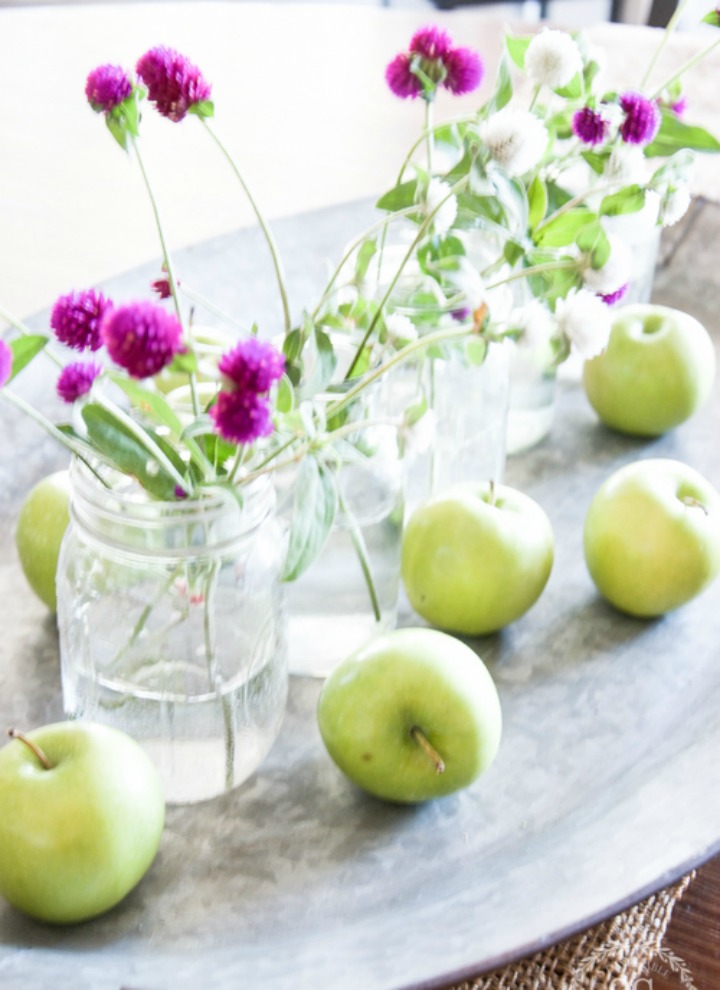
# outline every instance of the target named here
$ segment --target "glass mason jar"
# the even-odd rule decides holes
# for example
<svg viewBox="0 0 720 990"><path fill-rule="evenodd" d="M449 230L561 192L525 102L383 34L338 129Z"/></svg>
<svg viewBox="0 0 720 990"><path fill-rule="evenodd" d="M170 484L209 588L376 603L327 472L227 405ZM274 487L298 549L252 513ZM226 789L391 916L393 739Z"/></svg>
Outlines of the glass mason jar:
<svg viewBox="0 0 720 990"><path fill-rule="evenodd" d="M388 423L376 422L372 425L358 425L357 433L351 433L333 449L328 465L334 473L338 497L337 514L324 547L308 569L296 580L288 582L289 650L289 668L292 675L325 677L342 661L379 633L392 629L396 625L400 575L400 557L403 519L403 475L398 453L397 429ZM296 472L285 472L279 481L281 513L288 524L293 510L293 485Z"/></svg>
<svg viewBox="0 0 720 990"><path fill-rule="evenodd" d="M238 786L258 768L279 733L287 699L286 616L284 588L279 580L285 552L285 535L275 515L275 492L267 479L244 490L242 509L231 495L216 491L201 498L169 502L152 500L128 477L114 474L105 488L84 464L76 460L71 467L71 520L58 563L58 614L64 707L68 716L107 723L130 734L143 746L159 768L169 803L188 803L208 799Z"/></svg>
<svg viewBox="0 0 720 990"><path fill-rule="evenodd" d="M404 430L405 493L408 512L427 497L459 482L478 480L502 481L505 466L507 417L510 385L507 348L504 343L490 343L485 350L479 341L469 340L447 345L441 353L427 353L418 359L405 361L388 375L382 389L382 407L386 414L402 417L420 404L429 410L414 426ZM422 425L426 416L429 429Z"/></svg>

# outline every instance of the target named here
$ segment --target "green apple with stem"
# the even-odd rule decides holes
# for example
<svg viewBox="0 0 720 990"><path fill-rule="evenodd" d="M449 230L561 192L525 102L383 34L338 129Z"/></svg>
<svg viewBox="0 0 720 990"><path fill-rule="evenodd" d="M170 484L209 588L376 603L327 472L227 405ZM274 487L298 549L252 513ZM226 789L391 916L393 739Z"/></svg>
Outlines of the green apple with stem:
<svg viewBox="0 0 720 990"><path fill-rule="evenodd" d="M584 364L583 381L588 399L602 421L608 426L622 433L640 436L659 436L688 419L709 397L715 377L715 353L711 338L700 322L688 314L664 306L639 304L623 307L617 311L606 351Z"/></svg>
<svg viewBox="0 0 720 990"><path fill-rule="evenodd" d="M37 919L56 924L78 923L111 909L135 887L155 859L164 825L164 801L158 773L141 747L127 735L107 726L79 721L55 723L26 734L9 729L13 741L0 750L0 893L15 907Z"/></svg>
<svg viewBox="0 0 720 990"><path fill-rule="evenodd" d="M487 669L473 649L443 632L421 628L406 628L377 637L339 665L327 679L319 697L317 715L321 735L332 760L356 784L377 797L400 803L415 803L446 795L468 786L490 766L498 750L501 733L501 711L497 690Z"/></svg>
<svg viewBox="0 0 720 990"><path fill-rule="evenodd" d="M606 480L592 500L584 525L584 553L589 572L599 592L619 610L638 617L652 617L662 615L700 594L720 572L720 494L700 473L683 463L667 459L643 459L621 468Z"/></svg>
<svg viewBox="0 0 720 990"><path fill-rule="evenodd" d="M43 479L33 487L23 503L18 517L15 535L16 545L22 569L31 588L52 612L57 608L55 580L60 547L69 522L69 477L67 471L59 471Z"/></svg>
<svg viewBox="0 0 720 990"><path fill-rule="evenodd" d="M527 612L543 591L551 572L554 554L553 530L546 514L533 499L510 487L479 482L470 482L453 486L422 503L412 515L403 534L401 572L407 595L415 611L432 625L452 632L473 636L487 634L501 629Z"/></svg>

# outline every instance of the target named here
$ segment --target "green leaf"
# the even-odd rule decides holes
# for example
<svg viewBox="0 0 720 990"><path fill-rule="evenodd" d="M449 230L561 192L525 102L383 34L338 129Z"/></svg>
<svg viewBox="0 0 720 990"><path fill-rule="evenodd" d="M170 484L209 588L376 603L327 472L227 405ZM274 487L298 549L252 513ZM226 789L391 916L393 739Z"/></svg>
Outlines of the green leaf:
<svg viewBox="0 0 720 990"><path fill-rule="evenodd" d="M198 369L197 360L195 354L191 351L176 354L167 369L171 373L182 373L187 374L196 373Z"/></svg>
<svg viewBox="0 0 720 990"><path fill-rule="evenodd" d="M503 255L506 261L512 266L524 255L524 247L511 239L508 239L505 243L503 249Z"/></svg>
<svg viewBox="0 0 720 990"><path fill-rule="evenodd" d="M9 347L12 353L12 357L11 374L8 381L12 381L34 358L36 355L42 351L49 341L48 337L41 335L31 335L18 338L9 343Z"/></svg>
<svg viewBox="0 0 720 990"><path fill-rule="evenodd" d="M330 381L335 370L337 362L337 358L330 338L328 334L317 325L314 329L314 335L318 358L318 373L314 376L316 383L315 391L321 391Z"/></svg>
<svg viewBox="0 0 720 990"><path fill-rule="evenodd" d="M548 195L545 183L537 174L528 188L529 213L528 222L531 230L535 229L544 218L546 214L548 202Z"/></svg>
<svg viewBox="0 0 720 990"><path fill-rule="evenodd" d="M294 502L288 550L283 575L284 582L294 580L306 570L324 547L337 513L338 498L335 479L331 471L314 456L308 455L301 461L294 487Z"/></svg>
<svg viewBox="0 0 720 990"><path fill-rule="evenodd" d="M720 142L708 131L702 127L684 124L670 108L661 108L662 120L660 129L653 142L645 148L645 156L650 157L665 157L669 156L679 149L691 149L699 151L714 153L720 152Z"/></svg>
<svg viewBox="0 0 720 990"><path fill-rule="evenodd" d="M504 53L501 58L496 79L494 92L487 104L485 108L486 115L492 115L508 104L512 97L513 93L513 88L511 75L507 57Z"/></svg>
<svg viewBox="0 0 720 990"><path fill-rule="evenodd" d="M377 252L377 245L375 240L365 240L362 244L357 254L355 265L355 280L358 284L362 282L367 272L371 260Z"/></svg>
<svg viewBox="0 0 720 990"><path fill-rule="evenodd" d="M176 482L150 454L144 445L108 410L98 403L86 403L82 409L82 416L87 428L89 440L99 451L103 457L113 464L122 472L134 476L144 489L159 499L173 500ZM149 431L145 432L156 443L159 439Z"/></svg>
<svg viewBox="0 0 720 990"><path fill-rule="evenodd" d="M596 174L602 174L604 171L606 163L610 156L610 152L601 152L583 151L581 156Z"/></svg>
<svg viewBox="0 0 720 990"><path fill-rule="evenodd" d="M109 377L128 397L134 406L152 414L156 421L168 428L173 436L179 438L183 432L183 425L175 412L162 394L148 389L134 381L116 373L111 373Z"/></svg>
<svg viewBox="0 0 720 990"><path fill-rule="evenodd" d="M603 268L611 254L610 242L598 219L582 229L577 237L576 242L579 249L590 256L592 268L596 269Z"/></svg>
<svg viewBox="0 0 720 990"><path fill-rule="evenodd" d="M702 19L702 23L706 23L716 27L720 27L720 9L716 9L711 11L706 15Z"/></svg>
<svg viewBox="0 0 720 990"><path fill-rule="evenodd" d="M418 183L417 179L411 179L396 186L383 195L376 203L376 208L394 212L415 205Z"/></svg>
<svg viewBox="0 0 720 990"><path fill-rule="evenodd" d="M652 189L671 183L687 182L690 178L693 165L695 161L695 153L688 149L683 149L673 155L654 172L649 184Z"/></svg>
<svg viewBox="0 0 720 990"><path fill-rule="evenodd" d="M295 404L293 387L287 375L283 375L278 384L276 407L279 413L285 414L289 412L293 409Z"/></svg>
<svg viewBox="0 0 720 990"><path fill-rule="evenodd" d="M583 94L583 78L582 74L578 72L566 86L553 90L557 95L567 99L574 100L580 99Z"/></svg>
<svg viewBox="0 0 720 990"><path fill-rule="evenodd" d="M128 151L129 140L128 133L123 123L111 114L107 114L105 118L107 127L113 137L122 149Z"/></svg>
<svg viewBox="0 0 720 990"><path fill-rule="evenodd" d="M646 194L645 189L638 185L634 184L623 189L616 193L604 197L600 207L600 214L604 216L615 216L637 212L644 207Z"/></svg>
<svg viewBox="0 0 720 990"><path fill-rule="evenodd" d="M538 228L534 233L534 240L540 247L561 247L574 243L580 230L596 219L596 215L586 208L579 207L568 211Z"/></svg>
<svg viewBox="0 0 720 990"><path fill-rule="evenodd" d="M214 116L214 103L209 100L195 102L188 110L188 112L202 118L210 118Z"/></svg>
<svg viewBox="0 0 720 990"><path fill-rule="evenodd" d="M487 354L488 344L483 338L477 337L473 337L465 344L465 355L469 364L479 366L483 364Z"/></svg>
<svg viewBox="0 0 720 990"><path fill-rule="evenodd" d="M305 339L303 332L299 328L295 328L286 335L283 342L283 352L289 363L294 364L296 363L302 351Z"/></svg>
<svg viewBox="0 0 720 990"><path fill-rule="evenodd" d="M509 56L518 68L524 69L525 63L525 55L531 41L532 37L515 37L506 31L505 42Z"/></svg>
<svg viewBox="0 0 720 990"><path fill-rule="evenodd" d="M583 79L585 91L590 93L593 82L600 71L600 64L594 60L590 60L585 66L583 72Z"/></svg>

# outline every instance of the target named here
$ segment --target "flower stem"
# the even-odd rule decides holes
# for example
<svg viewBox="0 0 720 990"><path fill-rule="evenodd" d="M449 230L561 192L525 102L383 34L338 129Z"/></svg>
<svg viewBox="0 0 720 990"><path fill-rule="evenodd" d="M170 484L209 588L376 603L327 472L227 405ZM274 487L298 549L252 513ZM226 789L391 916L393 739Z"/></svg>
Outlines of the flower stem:
<svg viewBox="0 0 720 990"><path fill-rule="evenodd" d="M560 261L548 262L529 267L513 273L503 279L488 285L487 290L492 289L512 281L549 271L578 268L576 260L569 260L567 261Z"/></svg>
<svg viewBox="0 0 720 990"><path fill-rule="evenodd" d="M344 515L349 527L350 536L360 565L370 598L374 616L376 622L380 623L382 618L380 607L367 549L359 523L349 508L338 483L337 486L339 506Z"/></svg>
<svg viewBox="0 0 720 990"><path fill-rule="evenodd" d="M234 158L216 134L206 118L200 117L201 122L227 161L239 181L246 196L253 210L264 235L270 251L282 304L284 318L285 334L289 333L291 326L291 319L284 275L278 249L272 233L262 214L256 201Z"/></svg>
<svg viewBox="0 0 720 990"><path fill-rule="evenodd" d="M675 30L685 9L691 0L681 0L672 15L663 33L659 44L654 53L642 78L640 85L641 90L646 86L659 59L668 42L669 38Z"/></svg>
<svg viewBox="0 0 720 990"><path fill-rule="evenodd" d="M404 257L390 282L386 291L358 347L345 376L345 381L351 379L354 371L369 340L400 277L406 265L412 256L418 244L431 225L436 215L445 203L468 182L468 177L464 176L450 188L447 194L427 216L420 226L416 236L410 245Z"/></svg>
<svg viewBox="0 0 720 990"><path fill-rule="evenodd" d="M433 102L425 100L425 126L427 157L427 163L428 173L431 177L433 173L434 147L433 118Z"/></svg>
<svg viewBox="0 0 720 990"><path fill-rule="evenodd" d="M534 108L540 93L541 89L541 85L537 84L534 89L533 95L531 99L528 110L532 111Z"/></svg>
<svg viewBox="0 0 720 990"><path fill-rule="evenodd" d="M417 213L417 206L411 206L394 212L381 218L354 239L349 245L326 286L312 315L313 322L317 319L321 308L336 282L345 264L359 245L376 231L381 230L386 231L390 223L399 218Z"/></svg>
<svg viewBox="0 0 720 990"><path fill-rule="evenodd" d="M409 166L416 151L427 140L427 135L424 130L411 147L403 162L402 166L399 173L396 185L400 185L403 181L403 177ZM458 117L444 120L441 124L433 126L433 133L440 127L447 127L455 124L472 123L477 119L475 114L470 115L466 114Z"/></svg>
<svg viewBox="0 0 720 990"><path fill-rule="evenodd" d="M716 40L688 60L668 79L654 92L652 99L657 99L662 92L670 86L683 75L697 64L703 59L720 44L720 38Z"/></svg>
<svg viewBox="0 0 720 990"><path fill-rule="evenodd" d="M167 245L159 209L152 185L141 154L138 140L131 136L132 144L151 205L160 242L166 271L177 318L183 331L183 335L187 340L188 332L184 320L179 297L178 286L172 259ZM194 414L198 417L200 410L195 372L189 372L189 382Z"/></svg>
<svg viewBox="0 0 720 990"><path fill-rule="evenodd" d="M0 394L23 413L32 419L54 440L62 445L73 455L86 465L91 472L98 478L105 487L109 487L99 475L88 460L79 444L75 442L72 438L60 430L36 409L7 387L3 387Z"/></svg>
<svg viewBox="0 0 720 990"><path fill-rule="evenodd" d="M122 409L100 394L96 395L96 401L115 417L139 442L145 449L151 457L155 459L172 478L183 491L187 486L187 482L158 445L153 440L135 421L132 417L126 414Z"/></svg>

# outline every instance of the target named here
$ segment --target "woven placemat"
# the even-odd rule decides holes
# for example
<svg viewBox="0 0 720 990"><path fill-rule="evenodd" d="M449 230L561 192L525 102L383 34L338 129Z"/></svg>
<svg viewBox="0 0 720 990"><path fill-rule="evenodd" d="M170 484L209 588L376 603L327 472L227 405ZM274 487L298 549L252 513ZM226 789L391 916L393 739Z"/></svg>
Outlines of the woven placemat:
<svg viewBox="0 0 720 990"><path fill-rule="evenodd" d="M658 893L623 913L575 937L509 966L474 980L456 985L452 990L633 990L638 980L646 974L652 961L662 953L662 944L674 907L683 895L694 875L690 874L677 884Z"/></svg>

